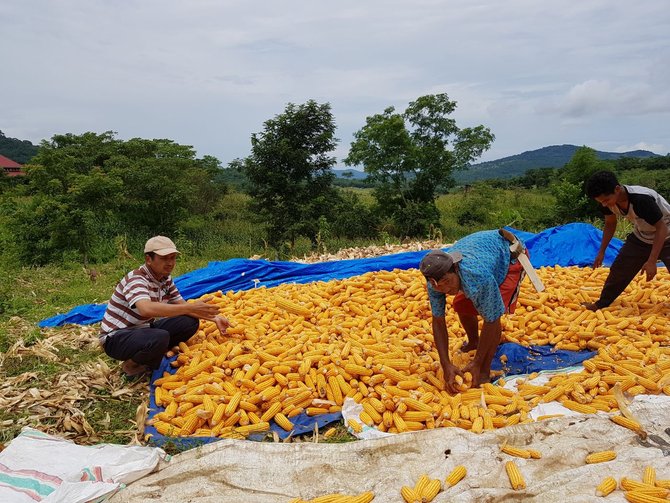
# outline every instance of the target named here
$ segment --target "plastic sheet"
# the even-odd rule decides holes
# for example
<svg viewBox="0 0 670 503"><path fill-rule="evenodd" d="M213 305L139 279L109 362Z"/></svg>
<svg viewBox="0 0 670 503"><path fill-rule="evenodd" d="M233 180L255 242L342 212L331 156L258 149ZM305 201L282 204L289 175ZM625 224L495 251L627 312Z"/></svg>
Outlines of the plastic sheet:
<svg viewBox="0 0 670 503"><path fill-rule="evenodd" d="M245 290L261 286L272 287L286 282L303 283L340 279L363 274L370 271L416 268L427 251L409 252L370 258L334 261L309 264L290 262L276 262L261 260L233 259L223 262L211 262L208 267L196 270L175 278L175 283L185 299L197 298L205 294L217 291ZM574 223L548 229L537 234L520 231L512 228L507 228L524 240L531 256L531 262L535 268L557 265L564 266L584 266L591 265L600 245L602 232L589 224ZM67 313L48 318L39 322L39 327L51 327L69 324L91 324L101 320L105 310L105 304L89 304L76 307ZM606 252L604 264L609 265L622 245L620 240L613 239Z"/></svg>

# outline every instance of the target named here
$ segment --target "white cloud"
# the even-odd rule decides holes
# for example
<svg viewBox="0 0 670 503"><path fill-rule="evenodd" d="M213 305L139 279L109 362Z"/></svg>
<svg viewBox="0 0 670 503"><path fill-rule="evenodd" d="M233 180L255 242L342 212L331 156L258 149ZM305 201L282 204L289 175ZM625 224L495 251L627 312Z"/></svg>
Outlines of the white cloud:
<svg viewBox="0 0 670 503"><path fill-rule="evenodd" d="M195 146L200 155L216 155L224 164L249 152L249 135L262 129L264 121L282 112L288 102L300 103L310 99L331 103L341 141L337 152L338 160L345 156L354 131L365 125L365 118L391 105L402 111L408 102L423 94L445 92L459 104L454 116L461 126L486 125L496 134L496 142L481 160L489 160L553 144L602 145L612 148L645 143L664 155L670 146L670 30L670 11L665 0L649 0L635 4L622 0L509 0L503 3L492 0L342 1L335 5L297 0L278 2L143 0L110 3L104 0L33 1L0 3L3 42L0 46L3 75L0 85L3 107L0 128L6 135L38 141L58 133L115 130L123 137L169 138Z"/></svg>

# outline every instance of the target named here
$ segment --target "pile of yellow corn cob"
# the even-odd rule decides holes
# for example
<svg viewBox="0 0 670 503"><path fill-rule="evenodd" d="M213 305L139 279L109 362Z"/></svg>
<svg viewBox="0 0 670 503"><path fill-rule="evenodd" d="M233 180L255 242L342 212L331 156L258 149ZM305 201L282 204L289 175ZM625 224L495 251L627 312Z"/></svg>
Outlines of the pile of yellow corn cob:
<svg viewBox="0 0 670 503"><path fill-rule="evenodd" d="M646 466L643 472L643 476L641 481L637 481L626 477L621 478L619 484L620 489L625 492L625 497L629 502L636 503L648 503L663 502L667 501L670 496L670 479L658 479L656 476L656 470L651 466ZM605 497L617 489L617 482L614 477L608 476L596 487L596 496Z"/></svg>
<svg viewBox="0 0 670 503"><path fill-rule="evenodd" d="M271 420L289 432L293 427L291 419L302 412L312 415L339 411L346 396L363 405L360 421L384 431L400 432L447 426L466 428L475 432L533 421L527 414L537 403L555 400L578 412L615 411L622 407L622 393L670 394L670 320L666 303L670 289L670 277L663 269L650 284L638 277L612 307L595 313L584 309L579 303L596 299L600 291L606 270L552 267L537 271L548 289L539 295L524 281L516 313L503 317L504 339L522 344L554 344L558 349L596 349L599 354L584 363L584 372L556 376L544 386L522 383L516 392L489 384L470 390L464 382L461 393L451 396L445 391L437 352L433 342L430 310L423 276L416 270L380 271L342 280L204 295L233 325L223 337L212 322L202 322L200 331L186 344L180 344L175 373L156 380L156 403L166 409L155 415L154 425L161 435L243 437L251 433L267 431ZM465 335L449 306L447 312L452 360L458 365L466 364L473 355L459 352ZM619 425L639 428L624 408Z"/></svg>

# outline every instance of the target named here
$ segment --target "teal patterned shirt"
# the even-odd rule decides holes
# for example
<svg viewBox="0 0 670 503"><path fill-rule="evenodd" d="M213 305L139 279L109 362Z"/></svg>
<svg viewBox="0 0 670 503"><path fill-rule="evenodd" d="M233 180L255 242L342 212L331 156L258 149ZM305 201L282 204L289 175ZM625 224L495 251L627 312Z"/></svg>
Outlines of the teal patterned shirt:
<svg viewBox="0 0 670 503"><path fill-rule="evenodd" d="M498 287L504 281L510 265L510 256L509 243L495 230L478 232L465 236L446 251L459 251L463 257L459 264L458 272L461 283L461 291L468 298L485 321L492 322L501 317L505 312L505 306ZM445 317L446 295L434 290L428 281L428 292L433 317Z"/></svg>

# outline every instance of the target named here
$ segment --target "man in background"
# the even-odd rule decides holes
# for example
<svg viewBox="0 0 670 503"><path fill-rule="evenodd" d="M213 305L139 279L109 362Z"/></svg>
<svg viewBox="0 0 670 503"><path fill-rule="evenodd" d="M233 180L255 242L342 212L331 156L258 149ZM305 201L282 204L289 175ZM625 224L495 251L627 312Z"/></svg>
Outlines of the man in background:
<svg viewBox="0 0 670 503"><path fill-rule="evenodd" d="M670 205L663 197L653 190L647 187L620 184L613 172L601 171L592 175L587 181L585 186L588 197L600 203L605 222L601 244L593 264L594 269L601 266L607 248L615 232L619 217L628 219L633 225L633 232L628 235L625 242L611 266L599 299L593 303L583 303L585 307L593 311L607 307L619 296L630 283L638 272L643 272L648 282L655 277L657 270L657 263L659 259L670 268Z"/></svg>

